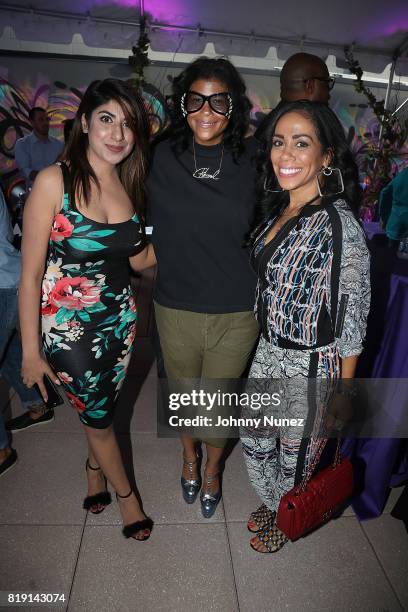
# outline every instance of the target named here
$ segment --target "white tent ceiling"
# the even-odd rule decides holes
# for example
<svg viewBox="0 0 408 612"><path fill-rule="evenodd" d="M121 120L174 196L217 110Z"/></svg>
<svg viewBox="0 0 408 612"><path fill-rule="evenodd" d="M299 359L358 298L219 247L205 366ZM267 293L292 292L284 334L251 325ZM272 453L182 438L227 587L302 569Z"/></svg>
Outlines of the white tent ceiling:
<svg viewBox="0 0 408 612"><path fill-rule="evenodd" d="M74 34L81 34L86 46L110 49L129 49L138 40L140 15L146 16L152 49L156 51L195 53L202 53L207 43L212 42L217 53L265 58L271 46L275 48L278 60L284 60L293 53L302 49L325 57L335 55L338 67L344 65L344 45L353 45L355 54L364 69L373 72L381 72L390 63L395 50L403 47L397 66L397 74L408 76L408 0L306 0L286 0L282 2L263 0L69 0L13 0L13 5L0 1L0 32L10 26L18 39L43 43L70 43Z"/></svg>

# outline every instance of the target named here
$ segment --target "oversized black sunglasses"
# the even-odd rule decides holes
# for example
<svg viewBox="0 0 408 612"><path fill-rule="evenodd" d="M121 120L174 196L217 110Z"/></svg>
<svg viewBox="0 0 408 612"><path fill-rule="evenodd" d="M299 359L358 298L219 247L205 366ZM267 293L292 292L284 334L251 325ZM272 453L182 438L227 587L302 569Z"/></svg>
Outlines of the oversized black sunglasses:
<svg viewBox="0 0 408 612"><path fill-rule="evenodd" d="M210 108L216 113L223 115L227 118L230 118L232 111L232 98L228 92L215 93L207 96L191 90L188 92L184 93L181 99L181 110L184 117L188 114L197 112L203 108L204 104L208 101Z"/></svg>

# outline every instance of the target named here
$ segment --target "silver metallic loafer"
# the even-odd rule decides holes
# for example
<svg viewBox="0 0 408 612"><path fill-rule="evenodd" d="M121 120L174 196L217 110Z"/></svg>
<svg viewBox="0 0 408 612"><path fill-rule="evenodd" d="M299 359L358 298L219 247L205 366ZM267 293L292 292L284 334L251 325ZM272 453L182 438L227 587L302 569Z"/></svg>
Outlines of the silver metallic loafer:
<svg viewBox="0 0 408 612"><path fill-rule="evenodd" d="M181 475L181 485L183 497L184 501L188 504L194 503L201 488L202 481L200 476L197 478L185 478ZM187 467L191 476L193 472L193 466L197 464L198 458L193 461L187 461L183 456L183 462Z"/></svg>
<svg viewBox="0 0 408 612"><path fill-rule="evenodd" d="M221 483L219 490L214 494L210 493L210 492L203 489L200 495L201 508L202 514L204 518L211 518L215 512L217 506L220 500L222 495L221 490ZM209 489L214 479L217 478L218 474L213 475L207 475L205 478L205 487Z"/></svg>

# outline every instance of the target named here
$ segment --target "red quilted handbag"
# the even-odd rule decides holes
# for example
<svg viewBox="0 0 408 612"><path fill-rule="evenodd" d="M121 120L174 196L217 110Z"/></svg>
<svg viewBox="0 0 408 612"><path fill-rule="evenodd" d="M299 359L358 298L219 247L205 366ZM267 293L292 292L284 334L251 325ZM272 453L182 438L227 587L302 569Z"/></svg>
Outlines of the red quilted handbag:
<svg viewBox="0 0 408 612"><path fill-rule="evenodd" d="M338 442L334 463L321 471L312 478L311 476L319 460L325 444L323 440L317 451L311 466L301 483L283 496L280 501L277 516L277 526L290 540L295 540L329 520L351 495L353 490L353 474L352 465L349 459L340 457L340 442Z"/></svg>

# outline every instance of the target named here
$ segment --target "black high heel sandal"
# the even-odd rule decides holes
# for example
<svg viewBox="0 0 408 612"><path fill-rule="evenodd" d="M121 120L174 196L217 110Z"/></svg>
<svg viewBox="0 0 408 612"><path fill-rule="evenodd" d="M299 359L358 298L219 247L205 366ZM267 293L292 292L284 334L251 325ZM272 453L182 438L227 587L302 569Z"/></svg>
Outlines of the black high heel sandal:
<svg viewBox="0 0 408 612"><path fill-rule="evenodd" d="M149 517L147 517L141 521L137 521L124 526L122 530L122 533L125 538L129 538L135 535L139 532L148 529L149 533L142 538L132 538L141 541L145 541L150 537L153 526L153 520ZM127 499L132 495L133 491L132 488L127 495L121 496L116 491L116 499Z"/></svg>
<svg viewBox="0 0 408 612"><path fill-rule="evenodd" d="M93 514L98 514L102 512L112 501L111 495L107 488L107 481L104 475L105 485L105 491L86 497L83 502L83 508L90 511ZM100 467L95 468L91 466L88 458L86 461L86 471L89 467L90 470L97 471L101 469ZM103 508L95 511L91 509L92 506L103 505Z"/></svg>

